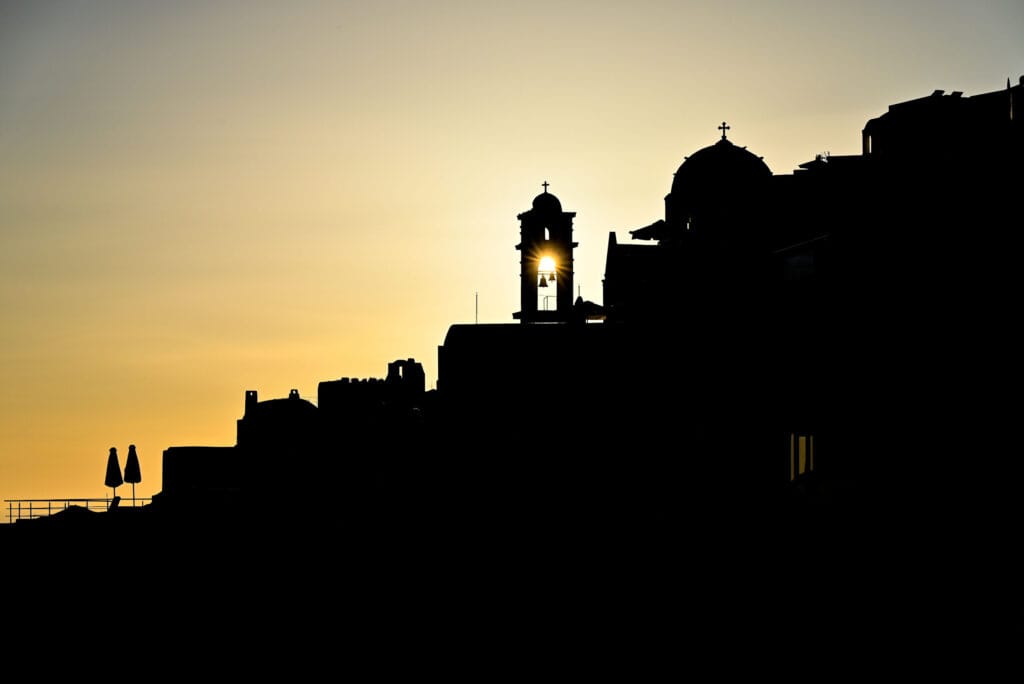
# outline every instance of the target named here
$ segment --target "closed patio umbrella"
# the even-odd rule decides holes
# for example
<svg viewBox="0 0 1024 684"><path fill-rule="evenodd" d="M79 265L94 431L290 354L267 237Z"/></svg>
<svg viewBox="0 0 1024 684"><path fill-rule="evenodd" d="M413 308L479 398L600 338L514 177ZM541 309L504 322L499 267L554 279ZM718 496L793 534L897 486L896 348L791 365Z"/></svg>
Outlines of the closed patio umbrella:
<svg viewBox="0 0 1024 684"><path fill-rule="evenodd" d="M106 472L105 485L111 487L113 491L113 494L116 498L116 487L123 483L118 457L117 452L115 447L111 447L109 454Z"/></svg>
<svg viewBox="0 0 1024 684"><path fill-rule="evenodd" d="M140 465L136 450L136 446L132 444L129 449L124 470L124 481L132 485L132 497L133 499L132 506L135 507L135 484L142 481Z"/></svg>

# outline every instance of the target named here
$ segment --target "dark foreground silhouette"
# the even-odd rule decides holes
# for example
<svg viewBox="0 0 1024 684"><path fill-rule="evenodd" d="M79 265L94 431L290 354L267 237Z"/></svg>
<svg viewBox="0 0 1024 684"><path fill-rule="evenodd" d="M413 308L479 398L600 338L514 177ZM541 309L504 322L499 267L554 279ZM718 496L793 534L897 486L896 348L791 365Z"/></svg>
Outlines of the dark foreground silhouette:
<svg viewBox="0 0 1024 684"><path fill-rule="evenodd" d="M15 557L122 553L155 563L172 577L169 592L245 602L238 575L276 595L337 607L352 597L409 596L456 585L506 588L502 611L535 589L545 596L570 596L583 615L626 596L725 630L729 615L756 616L755 632L797 615L807 626L827 616L896 633L908 626L1002 617L1020 626L1019 563L1010 551L1020 510L1018 449L1007 448L1016 413L999 387L1013 384L1020 267L1013 246L1021 220L1024 85L971 97L941 93L899 104L865 125L862 155L818 157L792 174L773 175L764 161L729 138L740 131L723 123L719 140L684 159L673 179L662 219L633 231L629 243L610 234L602 305L573 297L573 217L546 187L520 215L521 306L513 325L452 325L440 347L438 389L425 392L422 367L412 359L393 362L382 379L324 381L315 404L297 395L264 401L248 390L234 446L169 447L162 456L163 489L148 506L95 513L77 510L0 529L0 542Z"/></svg>

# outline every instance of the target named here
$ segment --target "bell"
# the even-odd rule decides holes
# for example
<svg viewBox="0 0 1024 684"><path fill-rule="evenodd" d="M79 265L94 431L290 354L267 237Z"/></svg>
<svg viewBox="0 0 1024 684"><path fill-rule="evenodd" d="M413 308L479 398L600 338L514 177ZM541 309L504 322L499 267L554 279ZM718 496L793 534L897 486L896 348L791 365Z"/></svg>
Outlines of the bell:
<svg viewBox="0 0 1024 684"><path fill-rule="evenodd" d="M555 282L555 276L554 272L551 272L548 277L548 282Z"/></svg>
<svg viewBox="0 0 1024 684"><path fill-rule="evenodd" d="M539 282L538 287L542 287L544 288L548 287L546 279L542 275Z"/></svg>

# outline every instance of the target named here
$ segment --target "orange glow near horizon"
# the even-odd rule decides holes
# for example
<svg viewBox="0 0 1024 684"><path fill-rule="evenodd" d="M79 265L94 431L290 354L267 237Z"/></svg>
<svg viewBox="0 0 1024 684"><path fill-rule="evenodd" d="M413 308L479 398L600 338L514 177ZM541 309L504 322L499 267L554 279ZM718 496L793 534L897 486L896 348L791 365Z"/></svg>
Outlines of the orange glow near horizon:
<svg viewBox="0 0 1024 684"><path fill-rule="evenodd" d="M997 90L1024 72L1024 4L1007 0L955 2L773 3L581 2L445 3L230 0L216 3L142 3L114 0L105 3L31 2L0 4L0 495L0 499L101 496L108 449L136 443L141 464L140 498L160 492L161 454L170 445L232 445L248 388L266 398L285 397L292 388L315 403L317 382L340 377L383 377L389 360L414 357L425 365L428 389L436 384L437 348L453 323L479 322L510 322L521 301L517 214L528 210L544 179L574 220L573 282L586 300L600 301L608 232L640 228L664 216L664 197L684 156L719 139L718 123L729 120L729 138L762 156L775 173L786 173L826 149L834 155L859 153L862 125L894 103L943 89L975 93Z"/></svg>

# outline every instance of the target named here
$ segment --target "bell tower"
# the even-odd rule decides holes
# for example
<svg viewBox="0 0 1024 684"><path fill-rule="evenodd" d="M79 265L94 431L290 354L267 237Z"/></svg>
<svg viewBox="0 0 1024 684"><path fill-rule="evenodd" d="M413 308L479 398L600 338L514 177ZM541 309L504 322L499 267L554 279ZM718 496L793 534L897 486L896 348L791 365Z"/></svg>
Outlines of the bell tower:
<svg viewBox="0 0 1024 684"><path fill-rule="evenodd" d="M545 191L534 198L531 209L516 216L521 222L521 241L515 248L520 251L521 277L521 310L512 316L524 323L565 322L570 319L573 302L573 250L577 245L572 239L574 212L563 212L561 204L556 196L547 192L549 184L545 181L542 185Z"/></svg>

